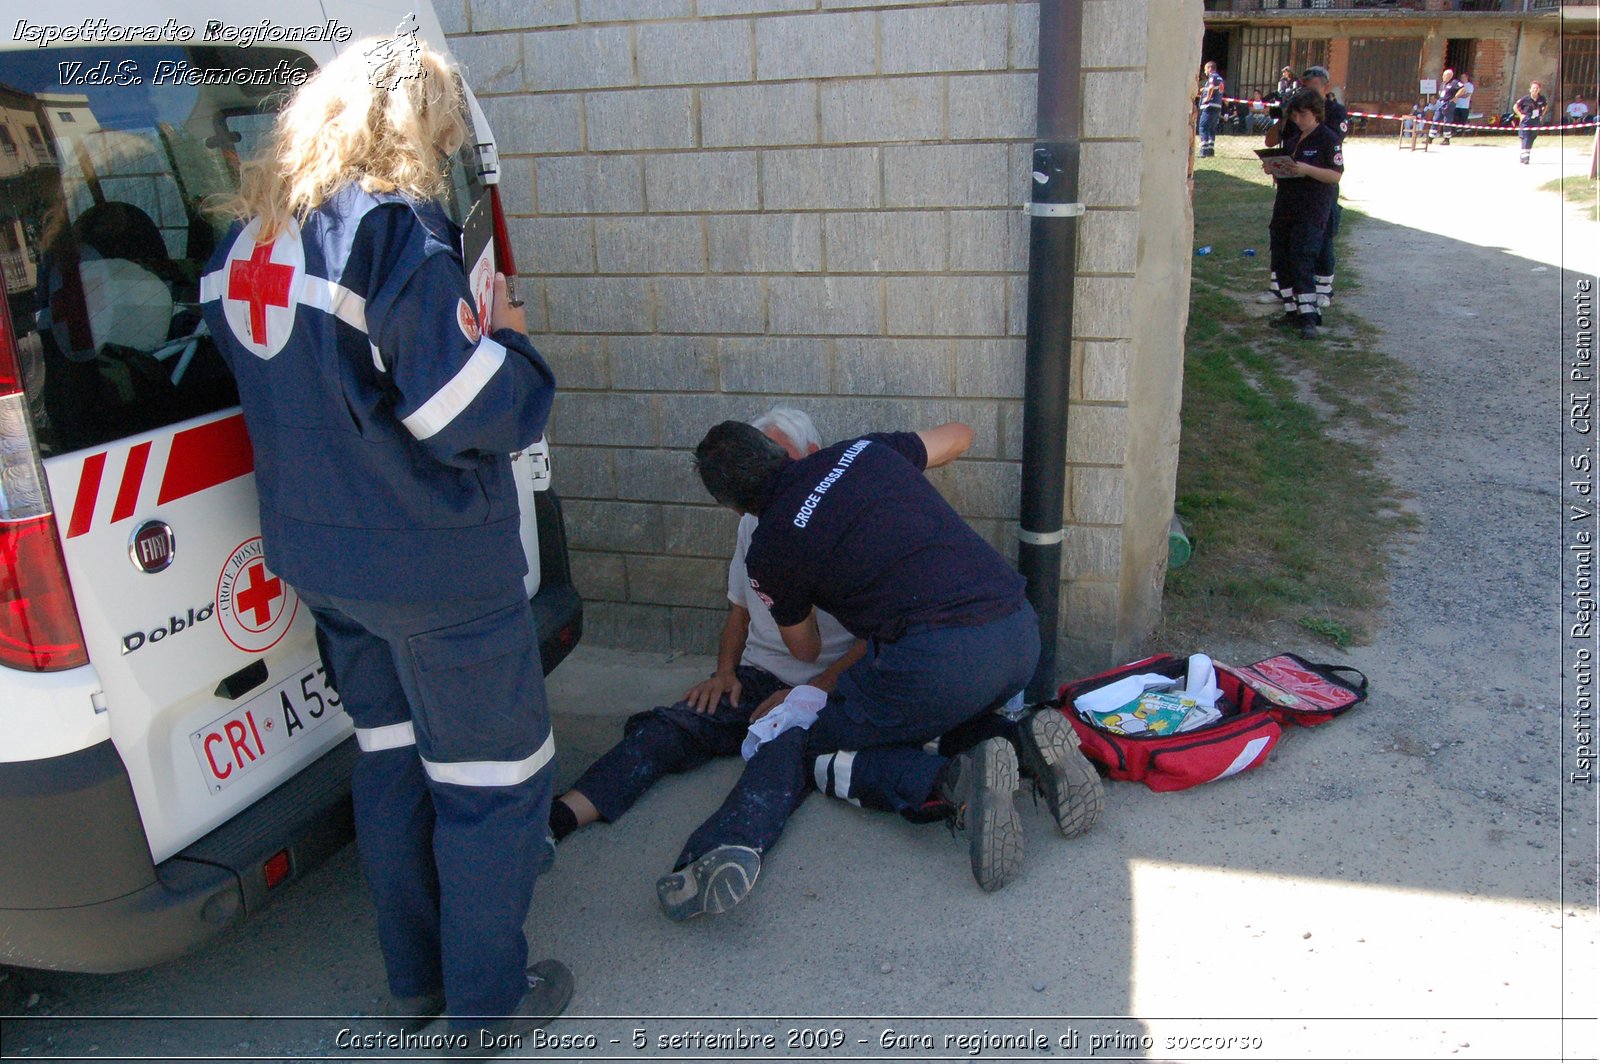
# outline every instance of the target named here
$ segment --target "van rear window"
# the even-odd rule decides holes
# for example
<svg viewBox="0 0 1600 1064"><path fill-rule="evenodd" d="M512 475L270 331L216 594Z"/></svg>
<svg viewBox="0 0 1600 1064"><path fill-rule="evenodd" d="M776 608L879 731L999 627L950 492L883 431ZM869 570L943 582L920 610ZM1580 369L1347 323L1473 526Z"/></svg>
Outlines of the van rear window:
<svg viewBox="0 0 1600 1064"><path fill-rule="evenodd" d="M258 46L243 48L187 47L37 49L0 52L0 259L30 410L44 455L90 447L233 405L238 401L232 380L206 332L198 307L198 279L226 224L202 211L206 199L237 189L240 158L249 158L270 128L280 102L316 68L312 59L296 50Z"/></svg>

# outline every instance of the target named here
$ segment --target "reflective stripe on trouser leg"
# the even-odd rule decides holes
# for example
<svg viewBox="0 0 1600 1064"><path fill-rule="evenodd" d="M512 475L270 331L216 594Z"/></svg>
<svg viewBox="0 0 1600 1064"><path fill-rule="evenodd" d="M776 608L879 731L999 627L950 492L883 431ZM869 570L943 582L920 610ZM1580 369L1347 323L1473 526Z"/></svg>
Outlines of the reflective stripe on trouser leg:
<svg viewBox="0 0 1600 1064"><path fill-rule="evenodd" d="M1331 296L1333 289L1334 279L1334 275L1329 275L1317 274L1315 278L1316 294L1322 296Z"/></svg>
<svg viewBox="0 0 1600 1064"><path fill-rule="evenodd" d="M851 780L856 751L841 751L820 756L815 759L813 770L814 781L819 792L829 796L839 798L859 807L861 802L851 796Z"/></svg>
<svg viewBox="0 0 1600 1064"><path fill-rule="evenodd" d="M388 643L329 602L303 592L317 625L317 643L331 683L356 727L357 744L363 751L352 772L352 797L359 853L376 913L376 925L390 991L402 997L438 992L443 986L438 923L439 895L432 853L434 809L416 749L411 721L394 719L408 712L406 698Z"/></svg>

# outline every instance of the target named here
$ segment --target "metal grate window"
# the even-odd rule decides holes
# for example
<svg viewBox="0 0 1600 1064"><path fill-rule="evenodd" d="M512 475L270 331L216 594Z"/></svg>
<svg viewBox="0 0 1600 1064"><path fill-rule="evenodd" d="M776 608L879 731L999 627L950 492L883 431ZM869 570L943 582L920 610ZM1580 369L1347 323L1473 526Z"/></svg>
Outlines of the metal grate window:
<svg viewBox="0 0 1600 1064"><path fill-rule="evenodd" d="M1290 64L1298 76L1311 66L1329 67L1330 40L1325 38L1303 38L1294 40L1292 52L1293 58Z"/></svg>
<svg viewBox="0 0 1600 1064"><path fill-rule="evenodd" d="M1563 110L1575 94L1582 93L1590 105L1591 113L1595 111L1595 100L1600 88L1600 60L1596 60L1600 48L1600 40L1593 35L1563 35L1560 75L1560 103Z"/></svg>
<svg viewBox="0 0 1600 1064"><path fill-rule="evenodd" d="M1229 95L1248 100L1252 92L1259 91L1264 95L1274 90L1282 67L1289 64L1290 42L1290 28L1284 27L1247 26L1238 33L1232 57L1233 65L1229 79Z"/></svg>
<svg viewBox="0 0 1600 1064"><path fill-rule="evenodd" d="M1405 38L1352 38L1350 42L1350 66L1345 104L1353 108L1375 108L1392 113L1407 113L1419 99L1419 67L1422 41L1419 37Z"/></svg>

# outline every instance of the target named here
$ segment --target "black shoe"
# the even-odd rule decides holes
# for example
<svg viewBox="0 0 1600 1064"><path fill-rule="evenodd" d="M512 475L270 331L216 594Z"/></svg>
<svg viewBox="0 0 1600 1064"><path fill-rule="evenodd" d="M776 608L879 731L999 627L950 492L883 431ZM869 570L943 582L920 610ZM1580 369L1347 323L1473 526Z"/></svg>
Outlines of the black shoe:
<svg viewBox="0 0 1600 1064"><path fill-rule="evenodd" d="M1293 312L1287 312L1272 319L1269 323L1270 326L1276 328L1294 328L1298 327L1299 323L1298 315Z"/></svg>
<svg viewBox="0 0 1600 1064"><path fill-rule="evenodd" d="M1009 741L998 737L988 739L948 762L935 789L938 796L951 804L950 829L968 833L971 871L980 888L989 893L1000 889L1019 877L1022 865L1023 841L1020 817L1013 801L1018 781L1017 758Z"/></svg>
<svg viewBox="0 0 1600 1064"><path fill-rule="evenodd" d="M724 845L716 847L686 867L659 878L656 885L658 901L664 913L672 920L681 922L703 914L719 915L728 912L743 900L752 888L760 872L761 856L755 849L746 846Z"/></svg>
<svg viewBox="0 0 1600 1064"><path fill-rule="evenodd" d="M526 969L527 989L521 1002L509 1016L491 1019L471 1018L450 1030L450 1035L467 1035L467 1046L452 1046L448 1055L454 1057L479 1058L494 1057L508 1049L521 1049L521 1036L532 1030L546 1026L564 1011L572 997L574 984L571 972L559 961L547 958Z"/></svg>
<svg viewBox="0 0 1600 1064"><path fill-rule="evenodd" d="M403 997L390 995L374 1019L379 1030L388 1032L413 1033L421 1030L445 1012L446 1002L445 995L442 989L431 993Z"/></svg>
<svg viewBox="0 0 1600 1064"><path fill-rule="evenodd" d="M1319 328L1315 322L1307 321L1302 323L1298 326L1301 339L1306 340L1315 340L1319 339Z"/></svg>
<svg viewBox="0 0 1600 1064"><path fill-rule="evenodd" d="M1022 765L1031 776L1034 793L1043 797L1063 836L1070 838L1087 832L1103 812L1104 792L1098 771L1080 752L1076 735L1060 711L1046 707L1028 717L1019 728Z"/></svg>

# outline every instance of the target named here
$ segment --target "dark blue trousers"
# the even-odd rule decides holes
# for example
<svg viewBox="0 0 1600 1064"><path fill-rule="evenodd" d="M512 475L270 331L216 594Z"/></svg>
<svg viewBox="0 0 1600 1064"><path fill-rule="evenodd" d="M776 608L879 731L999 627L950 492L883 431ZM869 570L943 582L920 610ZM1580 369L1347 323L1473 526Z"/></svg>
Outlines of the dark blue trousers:
<svg viewBox="0 0 1600 1064"><path fill-rule="evenodd" d="M1209 148L1213 146L1221 124L1222 112L1221 107L1203 107L1200 111L1198 122L1198 135L1202 148Z"/></svg>
<svg viewBox="0 0 1600 1064"><path fill-rule="evenodd" d="M357 601L301 592L316 621L318 642L328 674L354 724L362 751L352 781L358 845L377 913L377 926L391 993L401 997L444 991L451 1017L496 1016L512 1012L526 992L527 941L524 932L535 879L550 857L546 836L554 752L535 625L519 578L494 599L418 603Z"/></svg>
<svg viewBox="0 0 1600 1064"><path fill-rule="evenodd" d="M597 759L571 787L585 796L608 823L620 818L645 792L665 775L690 771L715 757L739 755L752 715L761 702L787 684L769 672L756 666L742 665L735 671L742 687L737 704L724 695L711 714L700 714L685 701L636 714L625 722L623 740Z"/></svg>
<svg viewBox="0 0 1600 1064"><path fill-rule="evenodd" d="M718 845L744 845L765 853L777 840L789 816L804 801L810 785L871 808L908 812L929 799L945 757L925 751L923 745L1000 704L1026 685L1037 663L1039 645L1038 621L1028 604L998 620L972 627L914 629L893 643L872 642L867 655L846 671L810 730L792 729L762 746L720 808L688 840L674 867L683 867Z"/></svg>

